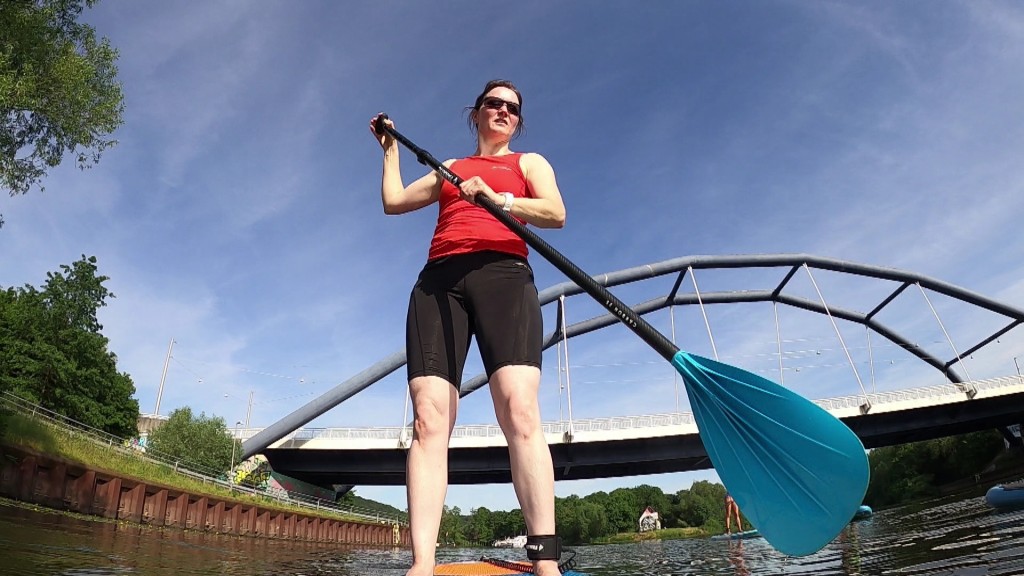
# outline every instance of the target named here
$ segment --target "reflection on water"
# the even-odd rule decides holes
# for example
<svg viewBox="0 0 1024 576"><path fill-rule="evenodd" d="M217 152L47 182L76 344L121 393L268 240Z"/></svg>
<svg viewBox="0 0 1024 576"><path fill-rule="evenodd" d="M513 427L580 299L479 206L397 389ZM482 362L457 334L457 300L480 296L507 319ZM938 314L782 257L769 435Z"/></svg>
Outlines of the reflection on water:
<svg viewBox="0 0 1024 576"><path fill-rule="evenodd" d="M738 576L749 576L751 573L747 567L743 547L743 539L734 542L730 542L729 560L735 569L735 574Z"/></svg>
<svg viewBox="0 0 1024 576"><path fill-rule="evenodd" d="M797 559L780 555L763 539L727 541L695 540L649 541L632 544L577 547L579 569L595 576L688 576L711 575L748 576L788 574L813 575L857 575L886 574L964 576L1006 576L1024 574L1024 511L998 513L989 508L979 495L960 496L877 513L873 518L849 525L830 545L812 556ZM38 511L0 502L0 573L32 575L203 575L402 576L411 559L408 549L367 549L325 544L271 540L149 528L74 518L61 514ZM522 560L522 550L490 549L441 549L438 561L474 560L483 555Z"/></svg>

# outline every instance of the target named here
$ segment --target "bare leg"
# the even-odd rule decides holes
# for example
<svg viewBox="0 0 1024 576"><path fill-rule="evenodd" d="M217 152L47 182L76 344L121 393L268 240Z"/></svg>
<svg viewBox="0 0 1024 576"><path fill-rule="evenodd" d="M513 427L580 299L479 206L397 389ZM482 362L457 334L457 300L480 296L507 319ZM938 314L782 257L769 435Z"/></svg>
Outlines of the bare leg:
<svg viewBox="0 0 1024 576"><path fill-rule="evenodd" d="M448 453L448 442L455 422L459 395L454 386L439 377L427 376L412 379L409 384L414 414L413 438L407 457L407 494L412 544L413 564L406 576L433 576L436 545L447 487Z"/></svg>
<svg viewBox="0 0 1024 576"><path fill-rule="evenodd" d="M555 534L554 493L554 474L550 451L542 432L538 397L540 369L528 366L505 366L496 371L491 377L490 388L497 418L509 446L510 466L514 488L521 507L529 535ZM537 576L559 576L558 561L547 560L534 562L534 571Z"/></svg>

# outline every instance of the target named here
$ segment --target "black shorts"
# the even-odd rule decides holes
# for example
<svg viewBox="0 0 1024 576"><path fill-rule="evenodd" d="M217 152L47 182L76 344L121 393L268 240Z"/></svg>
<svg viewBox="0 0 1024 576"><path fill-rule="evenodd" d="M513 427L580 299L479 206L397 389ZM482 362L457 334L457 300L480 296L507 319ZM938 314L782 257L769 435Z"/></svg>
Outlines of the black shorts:
<svg viewBox="0 0 1024 576"><path fill-rule="evenodd" d="M471 338L475 335L488 379L501 367L511 365L541 366L542 348L542 316L532 269L523 258L495 252L479 252L442 258L426 263L412 291L408 312L406 338L408 379L423 376L439 376L459 388Z"/></svg>

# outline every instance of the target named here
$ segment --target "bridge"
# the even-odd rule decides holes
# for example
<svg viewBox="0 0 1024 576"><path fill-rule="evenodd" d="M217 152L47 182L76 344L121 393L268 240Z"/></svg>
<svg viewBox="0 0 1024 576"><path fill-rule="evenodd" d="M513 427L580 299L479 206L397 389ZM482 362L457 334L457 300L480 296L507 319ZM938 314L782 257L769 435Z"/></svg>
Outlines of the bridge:
<svg viewBox="0 0 1024 576"><path fill-rule="evenodd" d="M851 396L815 401L857 433L867 448L917 441L1018 424L1024 419L1024 379L1016 375L971 382L977 393L971 399L957 385L947 384L866 395L872 406L870 413L861 413L865 396ZM554 459L556 481L688 471L712 468L691 413L672 413L652 415L573 420L571 430L568 422L545 422L544 431ZM377 427L373 428L304 428L264 451L276 471L315 484L333 483L348 485L405 485L405 452L412 438L409 427ZM457 426L453 433L449 455L449 483L454 484L503 483L511 482L506 441L497 425ZM241 440L259 430L239 430Z"/></svg>
<svg viewBox="0 0 1024 576"><path fill-rule="evenodd" d="M778 365L778 382L794 387L784 379L788 369L784 364L795 352L784 348L778 305L827 317L860 389L855 395L814 400L844 422L871 448L994 428L1000 429L1009 442L1021 443L1009 428L1024 421L1024 381L1020 374L971 379L966 365L976 357L990 368L1010 361L992 359L1024 319L1022 310L946 282L910 272L807 255L773 255L684 257L598 276L598 282L609 287L665 277L673 281L666 294L632 306L643 316L678 306L699 306L715 356L717 348L706 310L712 304L770 303L775 311L777 350L765 355ZM410 427L374 428L302 428L305 424L404 365L404 352L394 353L264 430L238 430L246 457L262 451L276 471L317 484L404 485L405 454L411 435ZM574 420L570 419L546 423L544 430L553 453L557 479L575 479L685 471L711 467L691 414L680 411L666 414ZM457 426L452 438L449 465L451 483L509 482L507 446L497 426ZM608 313L566 326L567 298L583 293L574 283L563 283L540 292L541 305L555 304L555 330L545 336L545 349L559 345L559 363L570 339L619 323ZM892 346L930 370L930 376L918 376L916 380L933 384L878 392L874 382L875 371L883 372L872 357L871 333L882 337ZM945 357L882 319L889 310L900 306L916 288L950 347ZM768 288L701 292L696 281L697 270L705 271L751 269L775 271L778 277ZM877 285L856 291L876 298L860 311L827 303L813 272L870 280ZM872 376L872 392L868 391L838 322L863 326L868 337L868 367ZM949 310L948 301L958 316L979 310L988 316L980 330L975 326L962 328L972 343L960 350L950 335L949 316L944 323L939 311ZM487 384L484 375L478 375L461 384L462 397ZM795 275L806 272L805 293L816 295L817 300L799 295ZM680 290L688 276L694 290Z"/></svg>

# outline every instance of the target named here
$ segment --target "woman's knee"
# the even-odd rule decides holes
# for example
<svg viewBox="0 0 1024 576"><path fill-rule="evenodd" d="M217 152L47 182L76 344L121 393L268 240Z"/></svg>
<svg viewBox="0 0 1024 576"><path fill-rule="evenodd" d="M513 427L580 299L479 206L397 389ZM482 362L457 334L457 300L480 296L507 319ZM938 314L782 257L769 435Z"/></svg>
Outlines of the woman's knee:
<svg viewBox="0 0 1024 576"><path fill-rule="evenodd" d="M449 436L455 408L452 404L450 385L437 378L437 382L414 381L411 387L411 391L414 414L414 431L417 437L423 439Z"/></svg>
<svg viewBox="0 0 1024 576"><path fill-rule="evenodd" d="M415 412L413 427L416 438L425 439L442 437L446 437L448 432L448 415L441 413L434 405L428 404L418 406Z"/></svg>
<svg viewBox="0 0 1024 576"><path fill-rule="evenodd" d="M541 421L539 407L536 398L525 398L512 396L508 400L504 406L498 409L503 413L499 418L499 423L508 439L526 438L541 432Z"/></svg>

